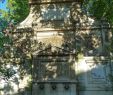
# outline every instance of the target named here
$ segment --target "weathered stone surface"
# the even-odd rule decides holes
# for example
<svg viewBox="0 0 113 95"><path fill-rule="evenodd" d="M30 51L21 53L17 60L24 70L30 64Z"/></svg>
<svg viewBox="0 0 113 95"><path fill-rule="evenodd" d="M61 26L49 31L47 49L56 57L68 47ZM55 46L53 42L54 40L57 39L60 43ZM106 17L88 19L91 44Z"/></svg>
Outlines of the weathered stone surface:
<svg viewBox="0 0 113 95"><path fill-rule="evenodd" d="M58 3L63 2L74 2L72 1L78 2L82 2L82 0L29 0L29 3L37 4L38 2L38 4L43 3L51 3L54 2L52 3L56 2L60 2Z"/></svg>
<svg viewBox="0 0 113 95"><path fill-rule="evenodd" d="M71 1L69 0L30 0L31 6L30 13L28 17L17 27L17 31L13 33L14 47L16 53L16 51L20 52L15 56L17 60L22 63L19 70L21 79L19 81L19 90L18 88L19 93L23 93L24 95L29 94L26 91L32 90L32 95L38 95L40 92L40 95L97 95L112 95L112 85L109 76L112 72L111 67L111 61L109 57L108 47L112 37L111 32L111 28L108 23L102 20L98 21L89 17L83 13L79 3L74 1L61 3L61 1ZM27 87L27 82L32 75L32 83L31 85L32 89ZM31 58L31 61L26 61ZM7 94L2 94L5 95Z"/></svg>

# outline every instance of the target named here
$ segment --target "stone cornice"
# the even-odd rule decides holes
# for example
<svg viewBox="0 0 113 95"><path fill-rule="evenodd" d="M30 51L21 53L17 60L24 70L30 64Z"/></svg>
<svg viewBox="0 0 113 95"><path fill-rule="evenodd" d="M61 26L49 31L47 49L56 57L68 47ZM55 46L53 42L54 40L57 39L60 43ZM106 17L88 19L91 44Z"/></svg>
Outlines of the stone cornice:
<svg viewBox="0 0 113 95"><path fill-rule="evenodd" d="M62 29L58 28L60 29L47 28L43 28L33 29L32 27L30 28L18 28L16 32L12 32L14 33L25 32L34 32L32 31L41 32L48 32L55 31L59 32L64 31L65 32L66 31L70 31L83 30L92 30L105 29L113 29L113 27L111 26L102 26L104 27L96 26L91 26L87 27L79 27L71 28L73 27L69 28L60 28Z"/></svg>
<svg viewBox="0 0 113 95"><path fill-rule="evenodd" d="M75 2L82 3L84 1L82 0L29 0L29 4L32 5L47 4L60 3L70 3Z"/></svg>

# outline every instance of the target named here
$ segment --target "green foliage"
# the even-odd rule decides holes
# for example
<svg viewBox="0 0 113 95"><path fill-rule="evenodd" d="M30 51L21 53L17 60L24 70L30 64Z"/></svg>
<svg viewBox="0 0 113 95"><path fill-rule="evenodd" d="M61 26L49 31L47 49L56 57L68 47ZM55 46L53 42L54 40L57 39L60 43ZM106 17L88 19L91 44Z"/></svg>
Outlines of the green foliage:
<svg viewBox="0 0 113 95"><path fill-rule="evenodd" d="M86 8L84 9L87 9L88 13L97 18L98 19L103 19L103 18L107 20L111 23L113 23L113 0L85 0L84 5L82 5Z"/></svg>
<svg viewBox="0 0 113 95"><path fill-rule="evenodd" d="M9 11L9 15L10 19L17 23L20 22L25 19L29 12L28 1L29 0L8 0L8 2L7 6L9 10L8 13Z"/></svg>
<svg viewBox="0 0 113 95"><path fill-rule="evenodd" d="M12 71L12 68L7 68L6 66L2 67L4 66L0 66L1 70L0 68L0 76L4 77L5 79L6 80L7 80L11 77L16 73L13 69Z"/></svg>
<svg viewBox="0 0 113 95"><path fill-rule="evenodd" d="M5 18L1 17L3 18L0 18L0 50L4 49L3 48L4 43L6 43L8 41L6 36L5 36L3 32L4 30L8 25L7 19L6 21Z"/></svg>

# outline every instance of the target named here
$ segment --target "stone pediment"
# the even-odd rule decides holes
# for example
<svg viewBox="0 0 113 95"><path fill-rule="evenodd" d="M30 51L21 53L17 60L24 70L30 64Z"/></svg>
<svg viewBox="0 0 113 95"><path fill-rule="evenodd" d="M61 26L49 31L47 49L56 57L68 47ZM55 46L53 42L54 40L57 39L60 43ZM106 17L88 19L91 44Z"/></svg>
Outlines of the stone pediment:
<svg viewBox="0 0 113 95"><path fill-rule="evenodd" d="M46 48L43 50L39 50L39 51L34 53L33 55L37 55L41 56L48 55L71 55L76 54L72 51L69 51L69 50L58 47L54 46L49 46L51 47Z"/></svg>

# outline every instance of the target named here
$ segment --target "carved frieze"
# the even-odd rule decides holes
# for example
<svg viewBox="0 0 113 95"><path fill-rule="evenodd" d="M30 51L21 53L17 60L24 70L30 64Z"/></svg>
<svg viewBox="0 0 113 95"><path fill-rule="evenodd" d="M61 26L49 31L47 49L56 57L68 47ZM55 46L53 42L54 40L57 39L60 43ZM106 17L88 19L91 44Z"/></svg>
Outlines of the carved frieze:
<svg viewBox="0 0 113 95"><path fill-rule="evenodd" d="M35 56L33 64L34 68L33 66L33 72L35 81L60 81L64 80L62 81L76 80L75 73L75 67L74 69L75 64L75 60L71 52L70 53L67 51L63 49L58 48L56 49L55 47L51 47L39 52L37 55L38 56Z"/></svg>
<svg viewBox="0 0 113 95"><path fill-rule="evenodd" d="M31 4L35 4L46 3L55 3L68 2L82 2L82 0L29 0L30 5Z"/></svg>

